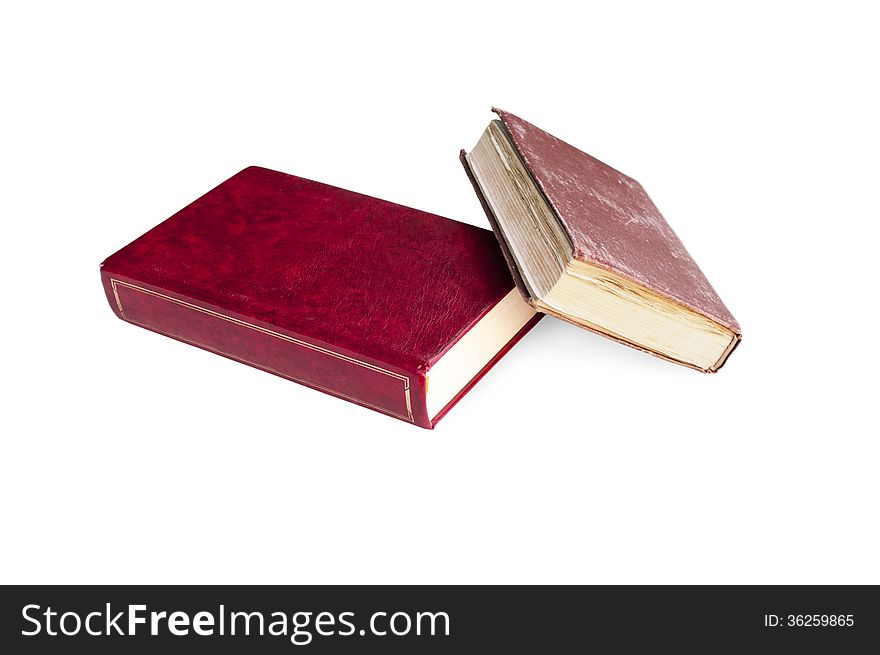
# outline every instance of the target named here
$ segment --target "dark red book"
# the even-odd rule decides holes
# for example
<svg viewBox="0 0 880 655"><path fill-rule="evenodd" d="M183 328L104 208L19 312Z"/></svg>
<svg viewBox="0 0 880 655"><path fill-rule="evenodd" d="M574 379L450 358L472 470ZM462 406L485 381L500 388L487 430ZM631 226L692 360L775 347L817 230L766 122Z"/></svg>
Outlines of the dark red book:
<svg viewBox="0 0 880 655"><path fill-rule="evenodd" d="M430 429L540 317L523 301L516 289L491 231L324 184L257 167L245 169L113 255L101 265L101 277L110 306L121 319L417 425Z"/></svg>
<svg viewBox="0 0 880 655"><path fill-rule="evenodd" d="M650 353L707 372L714 372L722 366L741 339L740 326L638 181L511 113L495 110L501 120L492 121L471 153L461 152L461 159L478 194L524 297L539 311L553 315Z"/></svg>

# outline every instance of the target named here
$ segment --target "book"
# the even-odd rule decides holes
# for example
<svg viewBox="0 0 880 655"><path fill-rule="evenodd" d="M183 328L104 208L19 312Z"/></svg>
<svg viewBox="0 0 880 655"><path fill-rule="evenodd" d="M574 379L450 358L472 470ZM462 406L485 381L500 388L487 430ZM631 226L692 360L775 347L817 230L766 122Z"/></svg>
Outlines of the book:
<svg viewBox="0 0 880 655"><path fill-rule="evenodd" d="M487 230L361 194L259 167L246 168L111 256L101 266L102 283L112 310L123 320L425 428L431 428L540 318L515 288L493 234Z"/></svg>
<svg viewBox="0 0 880 655"><path fill-rule="evenodd" d="M460 151L461 160L493 228L520 292L536 310L568 321L660 357L706 372L717 372L741 340L741 328L638 181L632 179L573 146L506 111L494 109L500 120L493 120L471 152Z"/></svg>

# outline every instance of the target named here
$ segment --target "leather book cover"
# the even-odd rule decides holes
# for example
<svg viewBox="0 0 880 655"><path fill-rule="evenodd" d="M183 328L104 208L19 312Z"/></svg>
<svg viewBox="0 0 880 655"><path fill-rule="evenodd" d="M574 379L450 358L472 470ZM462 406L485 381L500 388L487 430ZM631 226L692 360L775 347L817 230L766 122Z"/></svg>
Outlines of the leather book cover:
<svg viewBox="0 0 880 655"><path fill-rule="evenodd" d="M555 214L571 242L575 258L611 271L696 312L731 330L735 336L734 349L741 339L740 326L649 197L639 182L543 130L508 112L493 107L526 168ZM488 217L519 289L530 304L534 302L523 285L502 233L475 180L462 150L460 159ZM665 356L603 332L603 335L657 356ZM553 315L585 327L563 315Z"/></svg>
<svg viewBox="0 0 880 655"><path fill-rule="evenodd" d="M259 167L246 168L107 259L101 266L102 282L111 308L121 319L417 425L430 429L542 315L536 313L439 412L428 416L426 380L432 366L515 287L490 231L335 187Z"/></svg>

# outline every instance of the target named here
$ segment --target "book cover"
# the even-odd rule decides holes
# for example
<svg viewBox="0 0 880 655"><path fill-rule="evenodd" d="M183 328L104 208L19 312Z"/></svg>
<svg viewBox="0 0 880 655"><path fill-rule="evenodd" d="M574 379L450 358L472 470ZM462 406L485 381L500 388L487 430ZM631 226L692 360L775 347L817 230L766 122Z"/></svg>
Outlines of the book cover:
<svg viewBox="0 0 880 655"><path fill-rule="evenodd" d="M101 266L102 282L111 308L121 319L417 425L430 429L540 317L519 297L491 231L335 187L259 167L246 168L107 259Z"/></svg>
<svg viewBox="0 0 880 655"><path fill-rule="evenodd" d="M710 368L696 367L711 372L720 367L742 338L740 326L657 208L639 182L543 130L508 112L493 108L529 177L561 226L573 259L613 273L633 282L633 287L669 300L722 326L733 334L733 340L716 365ZM523 279L523 273L505 240L503 232L469 161L469 156L462 149L460 158L493 228L517 285L528 301L535 305L539 304ZM570 315L540 306L540 309L655 355L690 365L666 354L602 329L601 324L591 324L576 320Z"/></svg>

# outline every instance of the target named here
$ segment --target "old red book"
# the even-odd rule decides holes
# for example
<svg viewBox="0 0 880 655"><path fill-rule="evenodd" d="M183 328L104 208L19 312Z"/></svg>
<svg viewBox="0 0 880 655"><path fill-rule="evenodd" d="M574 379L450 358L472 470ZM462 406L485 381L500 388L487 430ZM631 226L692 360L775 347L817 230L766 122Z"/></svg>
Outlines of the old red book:
<svg viewBox="0 0 880 655"><path fill-rule="evenodd" d="M501 120L492 121L473 150L460 157L495 231L517 283L527 301L538 310L585 327L647 352L709 373L721 368L742 337L740 327L689 253L638 182L567 143L508 112L495 110Z"/></svg>
<svg viewBox="0 0 880 655"><path fill-rule="evenodd" d="M417 425L430 429L540 317L523 301L516 289L491 231L324 184L258 167L246 168L113 255L101 265L101 277L110 306L121 319Z"/></svg>

